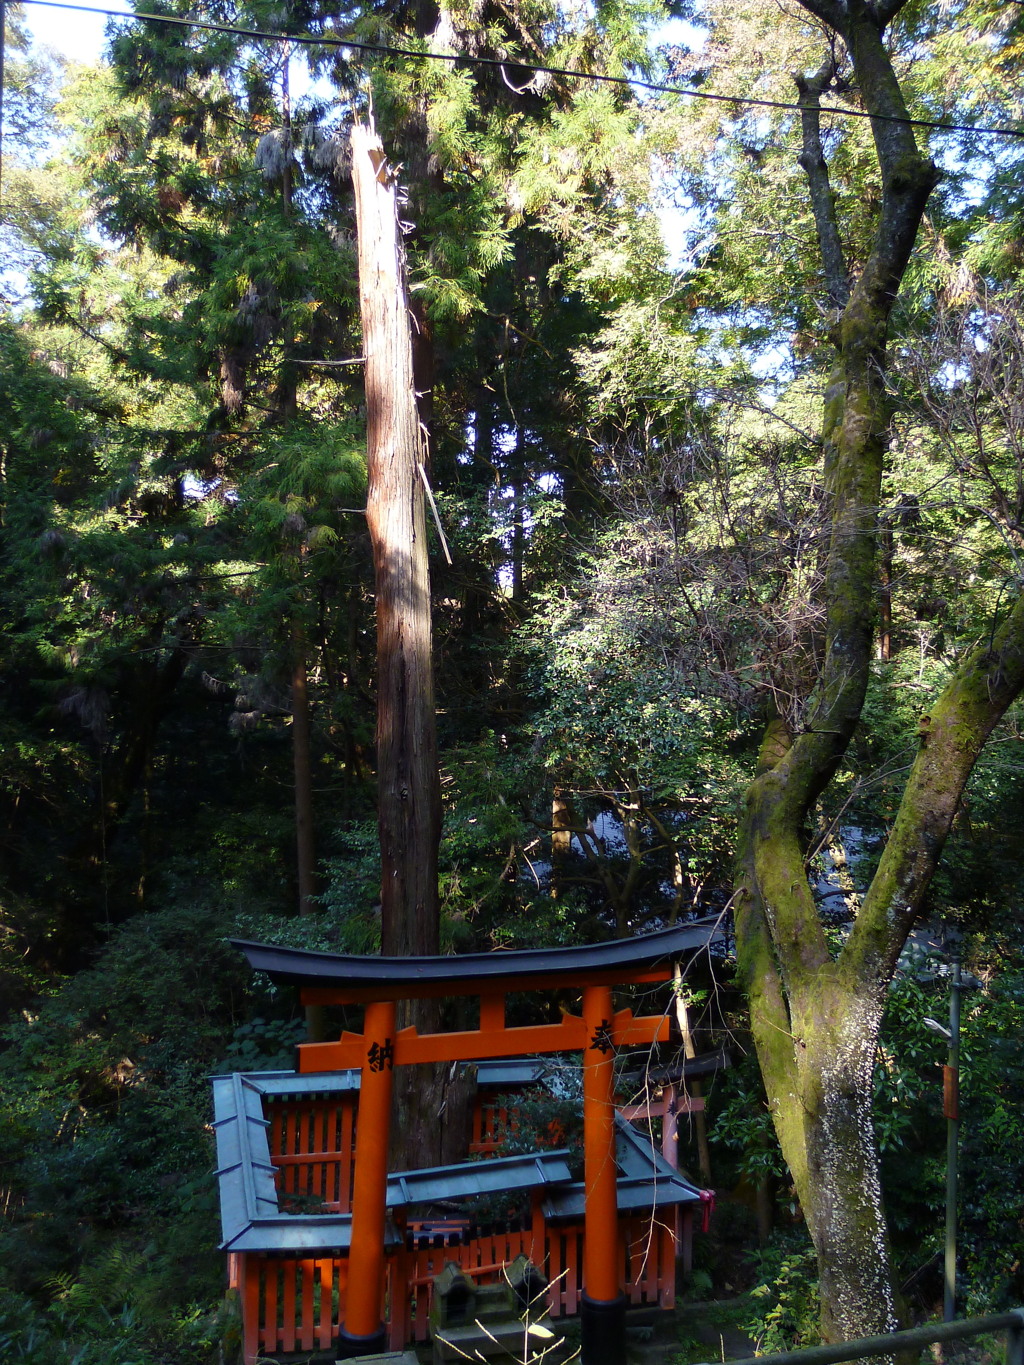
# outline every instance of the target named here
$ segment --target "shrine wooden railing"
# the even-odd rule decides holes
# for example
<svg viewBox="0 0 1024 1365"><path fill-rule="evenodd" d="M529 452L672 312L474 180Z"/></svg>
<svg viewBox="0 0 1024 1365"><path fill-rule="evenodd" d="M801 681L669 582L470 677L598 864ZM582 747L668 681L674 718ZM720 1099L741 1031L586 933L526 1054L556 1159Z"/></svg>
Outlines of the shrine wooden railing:
<svg viewBox="0 0 1024 1365"><path fill-rule="evenodd" d="M400 1350L411 1342L426 1342L434 1279L450 1260L480 1283L500 1281L504 1269L523 1253L542 1266L551 1283L546 1298L551 1318L574 1316L579 1310L582 1281L583 1220L568 1225L546 1224L541 1254L531 1228L494 1231L455 1243L439 1237L424 1245L411 1233L402 1249L387 1253L385 1302L382 1315L388 1326L389 1349ZM234 1254L229 1257L229 1284L241 1297L245 1327L245 1360L250 1365L261 1355L329 1351L337 1337L347 1277L347 1258ZM630 1306L674 1306L676 1263L674 1229L656 1218L631 1217L619 1220L625 1283Z"/></svg>

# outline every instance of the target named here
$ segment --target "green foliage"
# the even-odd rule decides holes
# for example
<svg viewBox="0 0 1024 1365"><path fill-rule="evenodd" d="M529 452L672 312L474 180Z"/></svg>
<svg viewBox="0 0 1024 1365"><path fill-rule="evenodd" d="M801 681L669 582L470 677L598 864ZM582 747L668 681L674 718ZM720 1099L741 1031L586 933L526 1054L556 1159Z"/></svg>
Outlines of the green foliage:
<svg viewBox="0 0 1024 1365"><path fill-rule="evenodd" d="M524 772L520 752L510 752L493 732L485 732L474 741L445 752L442 773L443 828L440 852L440 878L443 929L455 949L472 944L474 937L490 936L497 944L505 926L510 927L524 901L531 903L528 847L532 842L532 831L523 817Z"/></svg>
<svg viewBox="0 0 1024 1365"><path fill-rule="evenodd" d="M326 885L318 900L326 912L323 918L316 916L317 932L331 934L343 951L360 952L380 951L380 859L376 823L367 821L337 830L333 840L338 853L324 862Z"/></svg>
<svg viewBox="0 0 1024 1365"><path fill-rule="evenodd" d="M604 808L620 822L622 848L609 855L593 832L581 832L575 837L590 863L618 861L627 865L616 879L622 889L618 905L610 895L620 933L629 921L688 912L727 882L730 851L749 759L744 752L744 733L727 706L694 685L679 640L687 610L669 581L652 575L639 547L643 533L623 525L605 544L605 553L584 566L570 595L550 604L534 624L529 643L538 698L533 722L537 746L556 783L574 803L577 826ZM667 879L674 888L674 899L667 904L662 887Z"/></svg>
<svg viewBox="0 0 1024 1365"><path fill-rule="evenodd" d="M926 1137L934 1128L940 1105L935 1069L942 1047L937 1035L924 1024L924 1018L942 1014L947 1003L945 978L936 974L936 961L917 955L898 973L890 989L880 1035L878 1060L875 1072L875 1127L881 1152L894 1156L894 1169L903 1167L902 1151L908 1144Z"/></svg>
<svg viewBox="0 0 1024 1365"><path fill-rule="evenodd" d="M573 1063L567 1059L562 1065L554 1064L549 1074L549 1084L510 1095L498 1096L495 1101L496 1108L507 1115L505 1123L498 1131L498 1156L528 1154L544 1148L569 1148L569 1164L575 1179L583 1179L583 1131L581 1073L579 1062Z"/></svg>
<svg viewBox="0 0 1024 1365"><path fill-rule="evenodd" d="M1001 974L984 990L966 995L962 1025L961 1138L961 1245L964 1252L962 1274L968 1312L1001 1311L1006 1304L1019 1301L1024 1286L1021 1270L1024 1260L1024 1235L1017 1192L1024 1167L1024 1142L1015 1099L1024 1080L1018 1042L1024 1022L1024 978L1017 967L1017 950L1014 946Z"/></svg>
<svg viewBox="0 0 1024 1365"><path fill-rule="evenodd" d="M135 1246L155 1236L161 1249L147 1255L153 1273L204 1294L209 1293L213 1232L212 1150L207 1124L207 1074L230 1038L234 1014L244 1009L245 979L236 955L223 941L225 921L201 912L168 911L135 919L114 933L98 965L58 985L34 1012L7 1026L0 1063L3 1078L0 1123L12 1147L4 1178L12 1202L0 1234L11 1287L36 1292L57 1274L77 1278L79 1257L103 1245L113 1228L131 1227ZM187 1257L172 1266L186 1245Z"/></svg>
<svg viewBox="0 0 1024 1365"><path fill-rule="evenodd" d="M873 1111L887 1215L895 1252L905 1276L919 1269L939 1246L943 1214L945 1126L942 1120L942 1074L938 1064L946 1058L942 1040L924 1024L924 1017L943 1017L949 1003L944 977L934 975L936 964L920 956L896 976L889 993L879 1039L874 1078Z"/></svg>
<svg viewBox="0 0 1024 1365"><path fill-rule="evenodd" d="M42 1310L31 1300L0 1288L0 1345L5 1359L32 1365L164 1365L172 1351L175 1365L209 1365L215 1358L217 1327L215 1316L192 1305L179 1312L169 1312L158 1296L158 1285L144 1255L115 1245L94 1261L77 1277L67 1274L56 1275L48 1287L49 1302Z"/></svg>
<svg viewBox="0 0 1024 1365"><path fill-rule="evenodd" d="M805 1234L776 1234L771 1243L754 1254L755 1271L758 1282L749 1294L757 1312L744 1325L755 1341L758 1353L769 1355L791 1351L820 1342L820 1311L815 1253Z"/></svg>
<svg viewBox="0 0 1024 1365"><path fill-rule="evenodd" d="M296 1046L308 1036L305 1020L266 1019L256 1016L235 1029L232 1039L226 1050L223 1063L218 1069L229 1071L288 1070L295 1066Z"/></svg>
<svg viewBox="0 0 1024 1365"><path fill-rule="evenodd" d="M1020 1294L1020 1268L1024 1247L1015 1193L1024 1155L1012 1097L1022 1080L1013 1042L1021 1022L1022 983L1019 972L1011 968L982 989L967 989L963 992L960 1059L959 1236L962 1290L973 1312L997 1311ZM891 1231L907 1272L913 1271L941 1247L946 1153L946 1124L943 1118L941 1064L946 1060L946 1044L922 1023L927 1016L944 1020L948 1009L949 975L920 979L927 962L917 962L895 979L882 1028L875 1086L875 1124L882 1155L882 1172Z"/></svg>
<svg viewBox="0 0 1024 1365"><path fill-rule="evenodd" d="M752 1052L745 1055L740 1065L731 1068L716 1084L715 1101L709 1135L710 1143L731 1153L739 1177L745 1177L755 1184L768 1177L782 1177L786 1171L769 1112L762 1082Z"/></svg>
<svg viewBox="0 0 1024 1365"><path fill-rule="evenodd" d="M449 748L442 754L442 795L444 819L439 857L443 950L466 951L494 947L561 945L574 942L588 911L576 898L556 902L534 864L540 860L536 830L524 813L531 803L530 783L539 779L533 764L525 761L522 751L505 748L494 733L486 732L473 741ZM318 900L325 914L316 917L314 933L325 937L315 945L351 952L377 951L379 944L379 853L375 823L366 822L342 827L332 837L336 852L325 860L326 885ZM306 933L302 922L288 921L280 926L290 944Z"/></svg>

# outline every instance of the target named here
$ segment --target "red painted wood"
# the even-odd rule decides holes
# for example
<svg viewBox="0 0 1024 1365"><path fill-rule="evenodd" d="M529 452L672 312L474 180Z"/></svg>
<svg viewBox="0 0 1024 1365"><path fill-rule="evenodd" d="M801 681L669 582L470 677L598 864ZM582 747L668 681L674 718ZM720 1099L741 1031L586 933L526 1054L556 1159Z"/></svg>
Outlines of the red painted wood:
<svg viewBox="0 0 1024 1365"><path fill-rule="evenodd" d="M297 1323L299 1348L304 1351L312 1350L314 1343L314 1278L315 1260L309 1259L301 1262L301 1283L299 1287L300 1301L302 1310Z"/></svg>
<svg viewBox="0 0 1024 1365"><path fill-rule="evenodd" d="M585 1171L585 1249L584 1288L592 1300L608 1302L618 1297L622 1277L617 1254L617 1183L614 1084L614 1049L611 1036L614 1015L610 988L604 986L588 986L584 991L585 1048L583 1062L584 1155Z"/></svg>
<svg viewBox="0 0 1024 1365"><path fill-rule="evenodd" d="M402 1349L411 1341L427 1341L432 1281L447 1260L456 1260L470 1276L482 1282L500 1280L502 1268L524 1252L543 1268L550 1282L550 1312L554 1318L579 1312L583 1262L583 1227L545 1225L540 1190L533 1195L530 1219L526 1227L467 1239L465 1220L445 1220L440 1246L417 1246L386 1256L378 1290L383 1301L390 1349ZM260 1351L329 1350L346 1311L349 1262L344 1257L322 1259L256 1258L233 1253L228 1260L229 1281L238 1286L243 1302L245 1363L253 1365ZM295 1193L335 1194L347 1204L352 1186L352 1140L359 1125L354 1095L343 1100L299 1099L268 1105L272 1158ZM674 1299L676 1233L673 1215L656 1215L656 1222L643 1217L617 1219L613 1260L631 1302L672 1306ZM492 1103L479 1103L473 1131L486 1141L507 1117ZM682 1220L692 1222L692 1210L685 1209Z"/></svg>
<svg viewBox="0 0 1024 1365"><path fill-rule="evenodd" d="M260 1308L260 1293L259 1262L242 1254L239 1258L239 1267L243 1312L243 1348L245 1365L255 1365L259 1352Z"/></svg>
<svg viewBox="0 0 1024 1365"><path fill-rule="evenodd" d="M399 1066L422 1063L496 1058L557 1051L580 1051L586 1044L588 1036L583 1018L565 1014L560 1023L499 1029L491 1031L476 1030L420 1035L415 1026L400 1030L394 1040L394 1065ZM339 1041L299 1044L299 1073L352 1069L361 1065L366 1046L362 1035L345 1031ZM608 1006L609 1035L616 1047L668 1040L671 1023L666 1015L634 1017L629 1009L612 1014ZM604 992L610 1000L610 989L596 986Z"/></svg>
<svg viewBox="0 0 1024 1365"><path fill-rule="evenodd" d="M282 1269L280 1295L280 1326L279 1339L283 1350L298 1350L298 1336L299 1320L297 1313L296 1279L304 1270L308 1262L283 1263ZM304 1306L300 1295L298 1302L300 1308Z"/></svg>
<svg viewBox="0 0 1024 1365"><path fill-rule="evenodd" d="M262 1331L260 1335L260 1342L265 1351L273 1351L277 1349L278 1337L277 1329L278 1317L278 1278L281 1267L279 1262L267 1261L262 1264L263 1300Z"/></svg>
<svg viewBox="0 0 1024 1365"><path fill-rule="evenodd" d="M388 1135L390 1124L393 1070L391 1065L395 1036L395 1004L389 1001L367 1005L360 1088L360 1120L356 1156L356 1175L353 1197L349 1281L344 1320L346 1331L356 1337L371 1336L381 1324L380 1307L383 1294Z"/></svg>
<svg viewBox="0 0 1024 1365"><path fill-rule="evenodd" d="M296 1111L293 1107L287 1111L284 1129L282 1155L290 1157L296 1153L296 1133L298 1116ZM290 1172L290 1180L286 1176L288 1193L293 1194L298 1193L298 1171Z"/></svg>
<svg viewBox="0 0 1024 1365"><path fill-rule="evenodd" d="M315 1264L319 1282L319 1308L316 1343L317 1347L327 1347L335 1337L333 1307L334 1265L332 1259L317 1259Z"/></svg>
<svg viewBox="0 0 1024 1365"><path fill-rule="evenodd" d="M346 1100L341 1107L341 1128L339 1144L340 1151L344 1154L339 1163L339 1172L337 1196L340 1211L347 1212L351 1210L351 1194L353 1185L354 1161L356 1146L355 1117L355 1100Z"/></svg>

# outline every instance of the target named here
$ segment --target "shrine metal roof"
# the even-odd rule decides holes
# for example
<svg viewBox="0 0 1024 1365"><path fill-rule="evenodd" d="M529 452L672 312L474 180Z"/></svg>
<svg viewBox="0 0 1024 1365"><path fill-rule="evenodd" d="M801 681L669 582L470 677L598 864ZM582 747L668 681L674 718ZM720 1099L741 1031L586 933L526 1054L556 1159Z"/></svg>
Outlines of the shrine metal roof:
<svg viewBox="0 0 1024 1365"><path fill-rule="evenodd" d="M664 929L641 936L573 947L493 951L459 955L416 957L361 956L289 948L236 939L230 941L244 953L253 969L266 972L276 981L300 985L361 989L379 987L390 996L402 990L413 996L419 988L446 987L454 993L521 978L556 980L577 974L637 971L696 953L723 935L720 915Z"/></svg>
<svg viewBox="0 0 1024 1365"><path fill-rule="evenodd" d="M227 1073L210 1077L211 1083L231 1081L236 1074L241 1075L246 1087L258 1090L263 1096L292 1098L301 1095L329 1095L360 1091L361 1075L360 1069L343 1069L335 1071L300 1073L294 1070L261 1071L256 1073ZM490 1089L509 1087L513 1088L542 1083L550 1068L544 1059L522 1057L475 1062L478 1086Z"/></svg>
<svg viewBox="0 0 1024 1365"><path fill-rule="evenodd" d="M288 1213L280 1211L263 1104L265 1098L358 1091L359 1072L299 1075L293 1071L221 1075L213 1078L214 1108L223 1250L308 1255L348 1251L351 1235L351 1215L330 1213ZM556 1149L399 1173L388 1176L387 1203L389 1209L513 1190L545 1188L544 1216L561 1219L581 1217L584 1209L584 1186L572 1180L565 1149ZM617 1116L617 1203L621 1212L700 1201L700 1192L666 1162L651 1140ZM402 1234L389 1220L384 1243L390 1249L402 1245ZM533 1068L527 1058L514 1063L524 1074Z"/></svg>
<svg viewBox="0 0 1024 1365"><path fill-rule="evenodd" d="M351 1234L351 1214L280 1212L268 1139L269 1122L263 1112L263 1096L340 1092L358 1089L359 1073L311 1076L276 1072L226 1075L213 1078L214 1111L222 1233L221 1249L226 1251L310 1253L349 1249ZM571 1182L567 1149L555 1149L521 1155L389 1174L386 1203L391 1208ZM385 1246L401 1246L402 1234L392 1225L387 1226Z"/></svg>
<svg viewBox="0 0 1024 1365"><path fill-rule="evenodd" d="M263 1113L263 1096L284 1078L280 1072L269 1077L270 1086L265 1087L264 1076L235 1074L213 1078L214 1124L217 1148L219 1197L222 1233L222 1251L276 1251L290 1253L312 1253L346 1249L350 1246L351 1218L350 1214L314 1214L297 1217L280 1211L273 1164L270 1158L267 1131L270 1125ZM392 1226L386 1230L386 1245L401 1246L403 1236Z"/></svg>
<svg viewBox="0 0 1024 1365"><path fill-rule="evenodd" d="M617 1207L620 1213L701 1202L701 1192L667 1161L650 1138L617 1114L616 1120ZM585 1183L577 1180L546 1192L543 1208L545 1218L560 1219L583 1218L585 1206Z"/></svg>
<svg viewBox="0 0 1024 1365"><path fill-rule="evenodd" d="M553 1149L516 1156L479 1160L388 1175L386 1206L393 1208L442 1200L457 1200L475 1196L570 1182L571 1174L568 1164L569 1149Z"/></svg>

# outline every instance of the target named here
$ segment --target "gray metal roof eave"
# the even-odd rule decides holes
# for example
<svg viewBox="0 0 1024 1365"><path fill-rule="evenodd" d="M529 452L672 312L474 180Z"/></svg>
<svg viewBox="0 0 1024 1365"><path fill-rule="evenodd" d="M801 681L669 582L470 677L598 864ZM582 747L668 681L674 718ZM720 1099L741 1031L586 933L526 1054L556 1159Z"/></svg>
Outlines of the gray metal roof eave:
<svg viewBox="0 0 1024 1365"><path fill-rule="evenodd" d="M299 1256L314 1254L331 1255L349 1250L351 1242L351 1215L282 1215L257 1219L237 1232L232 1238L221 1243L220 1249L226 1252L275 1253ZM392 1250L400 1248L404 1243L403 1233L388 1219L385 1231L385 1249Z"/></svg>
<svg viewBox="0 0 1024 1365"><path fill-rule="evenodd" d="M699 1203L700 1196L690 1188L648 1177L644 1179L620 1179L617 1183L617 1208L620 1213L625 1213ZM582 1217L585 1212L585 1188L581 1181L571 1186L554 1189L545 1197L542 1208L545 1218L561 1220Z"/></svg>
<svg viewBox="0 0 1024 1365"><path fill-rule="evenodd" d="M617 1113L615 1117L617 1143L616 1148L616 1159L626 1177L633 1178L650 1178L664 1182L672 1181L692 1191L694 1198L699 1198L700 1190L667 1161L659 1147L650 1136Z"/></svg>
<svg viewBox="0 0 1024 1365"><path fill-rule="evenodd" d="M616 1115L616 1160L620 1171L616 1183L618 1208L620 1212L630 1212L644 1208L667 1207L700 1202L700 1190L670 1165L654 1142L620 1115ZM566 1218L583 1216L586 1190L581 1181L554 1189L545 1195L544 1206L545 1217Z"/></svg>
<svg viewBox="0 0 1024 1365"><path fill-rule="evenodd" d="M387 1207L395 1208L440 1200L456 1200L480 1195L569 1183L572 1178L568 1163L569 1149L552 1149L547 1151L463 1163L408 1172L388 1174Z"/></svg>
<svg viewBox="0 0 1024 1365"><path fill-rule="evenodd" d="M264 1096L290 1098L301 1095L330 1095L360 1092L361 1074L357 1068L330 1072L300 1073L294 1070L285 1070L216 1074L207 1078L215 1088L215 1105L218 1085L230 1084L234 1075L240 1074L244 1082ZM487 1059L476 1062L478 1087L496 1089L541 1083L550 1066L545 1059L523 1057L493 1060Z"/></svg>
<svg viewBox="0 0 1024 1365"><path fill-rule="evenodd" d="M253 1072L216 1074L208 1078L215 1087L220 1082L230 1081L233 1075L239 1074L247 1084L255 1089L263 1096L292 1098L298 1096L316 1094L335 1094L359 1091L361 1078L359 1070L341 1070L333 1072L301 1073L294 1070L278 1070Z"/></svg>
<svg viewBox="0 0 1024 1365"><path fill-rule="evenodd" d="M214 1082L214 1126L217 1154L217 1175L222 1235L225 1244L229 1244L255 1220L277 1210L278 1206L274 1167L270 1160L267 1132L269 1125L263 1115L261 1090L239 1073Z"/></svg>

